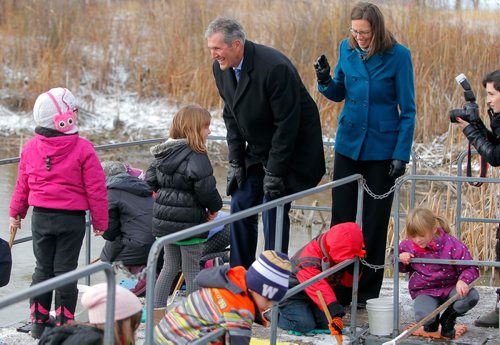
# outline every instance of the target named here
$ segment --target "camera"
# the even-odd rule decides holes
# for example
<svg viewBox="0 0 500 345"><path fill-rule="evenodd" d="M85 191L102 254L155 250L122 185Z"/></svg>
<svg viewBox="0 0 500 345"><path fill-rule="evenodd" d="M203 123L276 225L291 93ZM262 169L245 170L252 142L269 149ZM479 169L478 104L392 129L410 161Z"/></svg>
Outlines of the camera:
<svg viewBox="0 0 500 345"><path fill-rule="evenodd" d="M463 108L459 109L452 109L449 113L450 120L453 124L457 122L457 116L466 121L470 123L475 123L481 120L479 114L479 108L476 102L476 98L465 75L460 73L455 79L459 85L461 85L464 90L464 97L466 102Z"/></svg>

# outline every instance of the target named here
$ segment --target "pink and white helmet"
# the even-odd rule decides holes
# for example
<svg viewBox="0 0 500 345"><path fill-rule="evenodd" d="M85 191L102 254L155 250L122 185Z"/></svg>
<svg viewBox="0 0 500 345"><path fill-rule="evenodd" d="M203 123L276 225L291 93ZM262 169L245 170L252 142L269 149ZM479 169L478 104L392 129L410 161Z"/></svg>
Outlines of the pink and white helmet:
<svg viewBox="0 0 500 345"><path fill-rule="evenodd" d="M76 124L76 112L78 108L76 104L76 99L68 89L58 87L60 88L54 88L38 96L33 109L34 120L37 126L54 129L66 134L72 134L78 131Z"/></svg>

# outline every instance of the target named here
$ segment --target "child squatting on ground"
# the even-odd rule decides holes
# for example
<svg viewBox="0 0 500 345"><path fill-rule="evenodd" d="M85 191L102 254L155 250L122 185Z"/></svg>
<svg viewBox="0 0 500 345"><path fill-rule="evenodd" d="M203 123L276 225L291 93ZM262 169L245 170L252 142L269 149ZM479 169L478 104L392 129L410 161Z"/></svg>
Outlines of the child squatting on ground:
<svg viewBox="0 0 500 345"><path fill-rule="evenodd" d="M79 136L76 121L78 109L75 98L69 90L64 88L54 88L38 96L33 109L33 114L36 125L34 138L30 139L24 146L21 154L17 180L10 204L10 231L12 232L21 227L21 219L25 218L29 206L33 206L31 230L34 255L36 259L36 265L32 278L32 285L77 269L79 255L85 233L85 212L90 209L95 235L102 235L108 226L107 196L104 173L97 155L91 142ZM78 295L76 281L55 290L55 308L57 325L73 321ZM53 291L30 298L30 310L32 325L31 335L38 339L49 324Z"/></svg>
<svg viewBox="0 0 500 345"><path fill-rule="evenodd" d="M280 304L278 326L283 329L302 333L306 333L316 330L330 330L332 335L342 337L344 307L350 303L352 298L352 287L353 281L352 270L353 266L351 265L311 285L304 290L288 298ZM346 260L356 257L364 257L365 253L362 232L358 224L350 222L333 225L328 231L319 235L299 250L291 259L292 269L289 287L294 287L316 276L322 272ZM317 294L318 290L322 294L329 312L332 317L332 323L328 322Z"/></svg>
<svg viewBox="0 0 500 345"><path fill-rule="evenodd" d="M95 345L102 344L104 335L103 332L106 320L107 286L105 282L91 287L82 295L81 302L83 306L88 312L89 324L74 323L50 329L43 334L38 345L57 345L62 344ZM136 331L140 325L142 313L142 305L138 298L130 291L118 285L115 288L115 310L114 317L115 321L114 334L114 345L134 345Z"/></svg>
<svg viewBox="0 0 500 345"><path fill-rule="evenodd" d="M409 291L414 303L415 318L417 322L421 320L453 295L458 294L460 298L439 315L424 326L424 332L437 332L441 323L441 336L448 338L455 338L455 328L456 318L463 315L478 303L479 297L477 290L473 288L469 289L468 285L479 277L479 270L477 266L412 263L412 258L444 259L459 260L473 260L466 246L456 238L450 235L451 230L446 220L426 208L415 208L409 213L405 227L406 239L399 244L399 271L410 273L409 284Z"/></svg>
<svg viewBox="0 0 500 345"><path fill-rule="evenodd" d="M288 289L288 282L291 266L286 254L268 250L261 253L248 270L241 266L231 268L227 265L220 266L201 271L195 279L201 289L191 294L179 305L168 311L166 315L155 328L154 335L154 344L169 344L182 345L199 338L219 328L226 329L225 335L214 344L246 345L250 343L253 321L267 326L267 321L262 314L283 298Z"/></svg>
<svg viewBox="0 0 500 345"><path fill-rule="evenodd" d="M102 166L106 176L106 184L108 196L108 204L109 226L103 237L106 241L105 245L100 255L101 260L105 262L115 262L120 261L133 275L142 271L146 265L149 252L155 239L151 232L153 207L154 202L151 189L147 183L140 178L142 171L118 161L103 161ZM138 296L145 291L146 278L145 276L130 290Z"/></svg>

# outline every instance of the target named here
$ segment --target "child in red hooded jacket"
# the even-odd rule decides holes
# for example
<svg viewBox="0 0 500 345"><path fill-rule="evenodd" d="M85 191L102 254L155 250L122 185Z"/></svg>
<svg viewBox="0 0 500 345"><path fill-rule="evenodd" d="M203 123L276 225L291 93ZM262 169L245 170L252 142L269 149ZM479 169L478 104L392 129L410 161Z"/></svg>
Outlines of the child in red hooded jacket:
<svg viewBox="0 0 500 345"><path fill-rule="evenodd" d="M280 304L278 326L283 329L304 333L307 333L315 329L330 329L331 335L341 335L343 327L342 318L345 314L343 305L349 304L351 300L342 300L345 293L339 296L340 289L352 287L353 279L348 266L342 270L331 275L311 285L304 290L292 296ZM292 269L289 284L289 288L296 286L317 275L323 271L343 261L357 257L364 257L365 252L362 233L360 227L356 223L349 222L336 225L326 232L317 236L296 253L291 259ZM328 309L333 319L331 324L329 324L317 295L317 291L321 291Z"/></svg>

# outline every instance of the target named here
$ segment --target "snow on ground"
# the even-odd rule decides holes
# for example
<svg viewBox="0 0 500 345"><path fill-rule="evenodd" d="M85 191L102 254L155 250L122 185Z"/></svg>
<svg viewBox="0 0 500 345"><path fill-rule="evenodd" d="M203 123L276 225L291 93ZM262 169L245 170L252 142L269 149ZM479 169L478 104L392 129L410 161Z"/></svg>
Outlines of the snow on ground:
<svg viewBox="0 0 500 345"><path fill-rule="evenodd" d="M473 326L473 321L483 314L493 310L495 303L494 287L477 286L477 288L480 293L480 299L479 304L466 315L458 319L459 323L468 325L469 329L460 339L460 344L484 344L487 338L491 340L487 344L496 344L494 341L500 337L499 330L490 328L478 328ZM330 345L334 343L331 335L299 336L289 335L286 331L278 330L278 341L283 342L288 342L293 344L322 345ZM400 321L402 328L414 322L413 313L413 303L409 296L405 279L400 279L400 291L399 295L400 309ZM38 343L29 334L17 332L14 327L8 328L0 328L0 345L13 345L15 344L34 345ZM384 280L381 292L381 297L393 297L393 278ZM257 339L269 339L270 333L270 328L265 329L260 326L254 326L254 332L253 336ZM364 326L364 329L368 328L366 311L359 311L358 326ZM137 333L137 345L144 344L144 324L141 325ZM344 336L344 345L350 344L348 336ZM414 340L427 341L427 343L433 343L422 338L411 337ZM346 316L344 321L350 322L349 316Z"/></svg>
<svg viewBox="0 0 500 345"><path fill-rule="evenodd" d="M166 136L169 127L173 116L180 107L164 99L144 100L139 100L135 93L122 93L110 95L94 93L90 95L84 94L80 99L77 92L74 92L81 110L77 122L81 133L91 133L112 130L121 125L125 130L143 133L149 138L155 136ZM15 113L0 104L0 134L17 134L23 130L32 131L35 126L33 121L32 112ZM212 111L213 117L211 127L212 135L225 135L226 131L221 115Z"/></svg>

